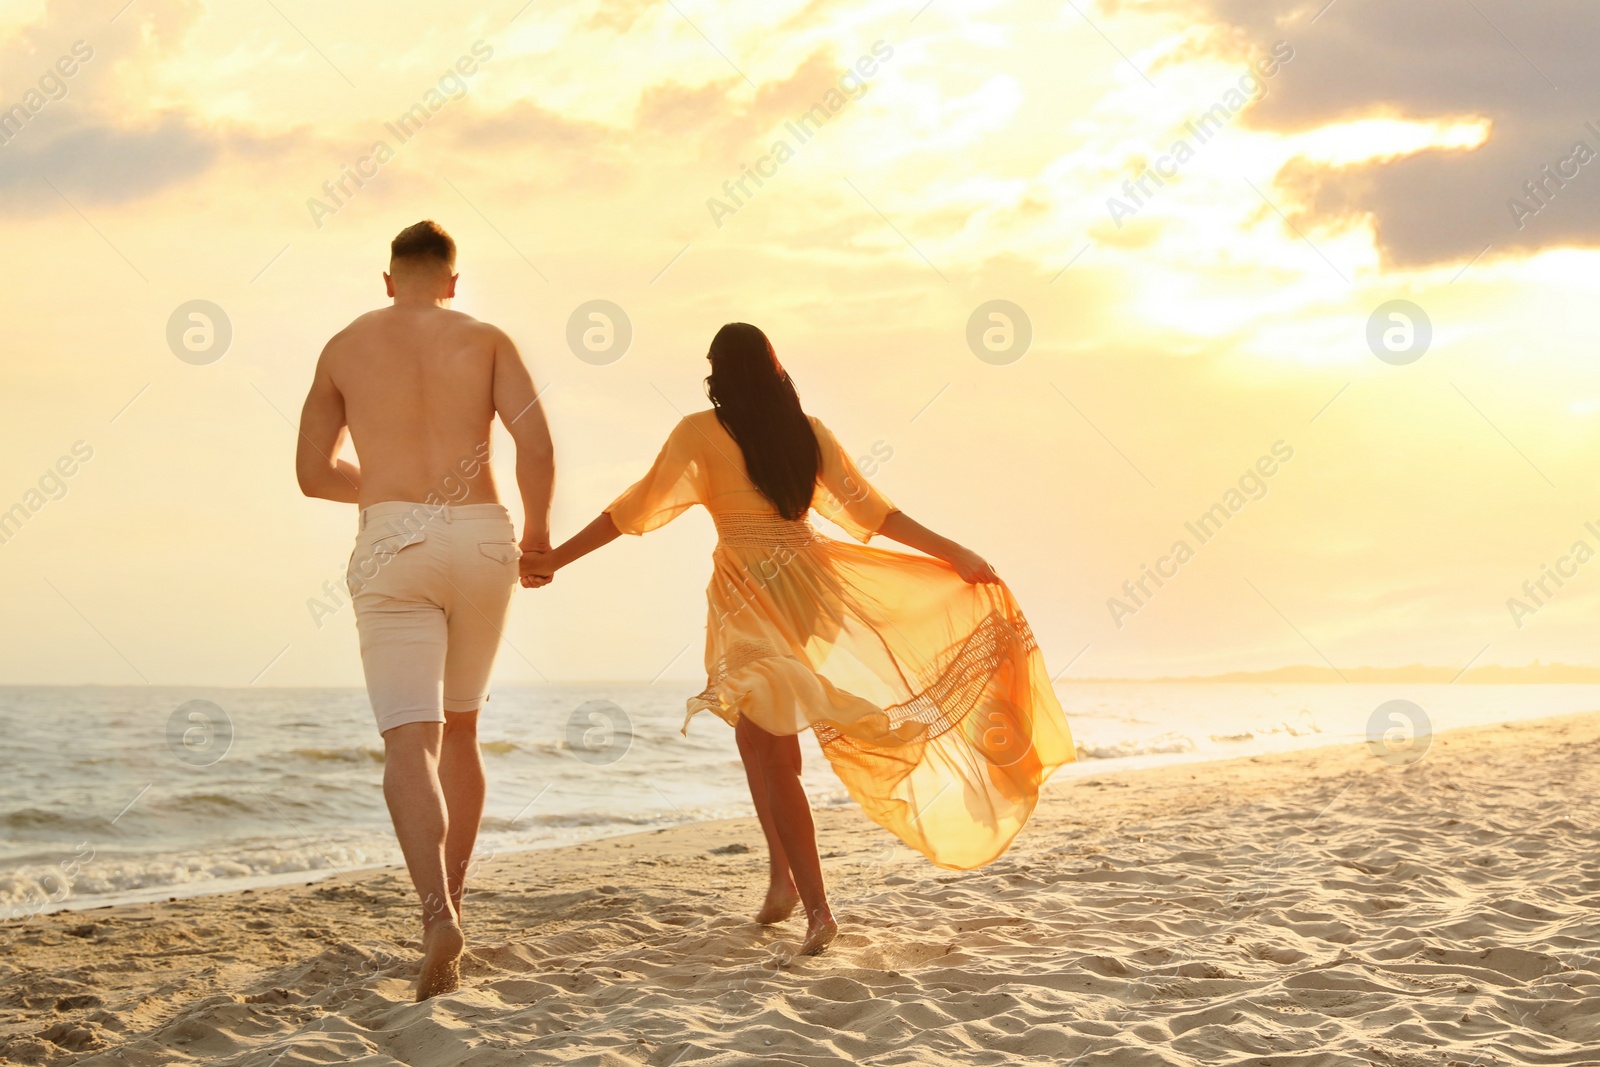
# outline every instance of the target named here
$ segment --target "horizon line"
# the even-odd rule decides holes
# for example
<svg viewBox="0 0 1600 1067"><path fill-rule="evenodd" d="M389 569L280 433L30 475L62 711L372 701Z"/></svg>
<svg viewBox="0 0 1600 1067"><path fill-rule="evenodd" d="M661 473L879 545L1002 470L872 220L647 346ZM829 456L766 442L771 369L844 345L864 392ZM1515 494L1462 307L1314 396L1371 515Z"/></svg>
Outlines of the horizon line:
<svg viewBox="0 0 1600 1067"><path fill-rule="evenodd" d="M1176 684L1183 683L1248 684L1252 683L1355 684L1367 682L1443 684L1600 684L1600 666L1535 662L1519 665L1486 664L1460 668L1416 663L1400 666L1361 666L1342 669L1308 664L1294 664L1273 668L1184 675L1053 677L1052 684ZM345 684L261 686L235 686L198 683L149 683L144 685L92 682L0 682L0 689L57 688L241 690L332 690L363 691L365 686ZM694 683L696 679L600 679L592 678L548 681L504 681L501 686L520 688L539 688L627 686L657 686L663 681Z"/></svg>

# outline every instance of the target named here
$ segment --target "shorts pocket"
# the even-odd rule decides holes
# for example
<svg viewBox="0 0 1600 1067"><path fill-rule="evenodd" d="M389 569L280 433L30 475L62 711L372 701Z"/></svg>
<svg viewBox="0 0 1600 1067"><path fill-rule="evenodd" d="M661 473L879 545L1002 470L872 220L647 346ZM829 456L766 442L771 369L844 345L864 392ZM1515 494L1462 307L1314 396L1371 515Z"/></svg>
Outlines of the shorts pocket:
<svg viewBox="0 0 1600 1067"><path fill-rule="evenodd" d="M396 555L403 549L422 542L427 538L422 530L405 531L384 536L374 540L367 553L384 561Z"/></svg>
<svg viewBox="0 0 1600 1067"><path fill-rule="evenodd" d="M485 556L500 563L519 563L522 553L520 548L515 542L489 541L479 543L480 552Z"/></svg>
<svg viewBox="0 0 1600 1067"><path fill-rule="evenodd" d="M403 549L422 542L427 538L422 530L388 534L377 538L368 543L359 537L346 572L349 578L364 581L370 580Z"/></svg>

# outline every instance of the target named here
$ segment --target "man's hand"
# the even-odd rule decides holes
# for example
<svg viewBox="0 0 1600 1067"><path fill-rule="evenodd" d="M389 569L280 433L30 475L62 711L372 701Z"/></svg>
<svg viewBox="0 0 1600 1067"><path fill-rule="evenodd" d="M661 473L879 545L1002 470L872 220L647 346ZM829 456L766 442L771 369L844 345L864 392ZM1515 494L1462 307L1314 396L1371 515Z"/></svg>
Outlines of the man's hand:
<svg viewBox="0 0 1600 1067"><path fill-rule="evenodd" d="M555 569L551 557L551 551L547 543L540 546L523 545L523 553L519 562L519 581L524 588L539 588L551 582Z"/></svg>

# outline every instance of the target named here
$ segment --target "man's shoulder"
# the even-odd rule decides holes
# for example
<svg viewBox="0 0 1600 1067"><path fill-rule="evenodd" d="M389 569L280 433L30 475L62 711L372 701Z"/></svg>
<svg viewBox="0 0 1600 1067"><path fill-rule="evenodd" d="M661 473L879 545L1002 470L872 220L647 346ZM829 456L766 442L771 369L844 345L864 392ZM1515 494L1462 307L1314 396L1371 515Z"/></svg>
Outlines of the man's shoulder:
<svg viewBox="0 0 1600 1067"><path fill-rule="evenodd" d="M441 308L429 308L427 313L439 316L444 320L469 328L493 328L490 324L457 309L439 307Z"/></svg>
<svg viewBox="0 0 1600 1067"><path fill-rule="evenodd" d="M391 309L381 308L363 313L351 321L330 339L330 348L340 342L358 338L364 333L380 324L385 311Z"/></svg>
<svg viewBox="0 0 1600 1067"><path fill-rule="evenodd" d="M508 335L500 328L491 323L476 318L466 313L451 309L440 308L438 314L449 317L445 320L453 327L471 336L479 338L491 343L497 343L508 339Z"/></svg>

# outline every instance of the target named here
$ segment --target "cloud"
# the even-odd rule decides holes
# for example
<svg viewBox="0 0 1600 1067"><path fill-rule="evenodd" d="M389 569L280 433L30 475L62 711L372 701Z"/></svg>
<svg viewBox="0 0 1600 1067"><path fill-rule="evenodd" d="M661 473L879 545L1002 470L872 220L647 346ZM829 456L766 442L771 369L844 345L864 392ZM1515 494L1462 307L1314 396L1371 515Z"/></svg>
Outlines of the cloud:
<svg viewBox="0 0 1600 1067"><path fill-rule="evenodd" d="M36 210L42 200L55 198L48 185L54 185L75 202L121 204L194 179L214 165L222 152L222 137L193 127L179 115L167 115L146 129L123 129L94 120L71 123L58 130L28 130L0 151L0 212L11 213Z"/></svg>
<svg viewBox="0 0 1600 1067"><path fill-rule="evenodd" d="M129 87L144 85L147 71L182 45L199 17L199 6L186 0L153 0L114 23L85 19L77 5L54 0L44 6L39 19L0 43L0 68L7 72L0 89L0 214L37 213L43 210L69 210L51 190L51 184L75 202L120 205L195 179L217 163L227 141L249 137L210 129L185 112L156 108Z"/></svg>
<svg viewBox="0 0 1600 1067"><path fill-rule="evenodd" d="M1403 266L1470 258L1492 244L1496 253L1600 244L1600 160L1577 169L1575 177L1549 182L1541 172L1570 157L1578 140L1600 155L1600 134L1584 126L1591 119L1600 130L1600 66L1593 62L1600 40L1592 3L1582 0L1548 0L1533 11L1513 0L1339 0L1317 17L1325 2L1267 5L1255 0L1203 0L1205 7L1261 49L1282 38L1294 45L1296 58L1248 117L1251 127L1295 132L1379 113L1440 122L1481 115L1493 124L1488 140L1477 149L1429 150L1397 159L1336 167L1297 162L1284 169L1279 182L1295 190L1311 215L1332 219L1371 214L1385 260ZM1545 180L1543 203L1528 196L1524 183ZM1537 211L1518 220L1512 215L1514 197Z"/></svg>
<svg viewBox="0 0 1600 1067"><path fill-rule="evenodd" d="M628 33L640 18L658 6L654 0L600 0L588 23L588 28L596 30L605 30L621 35Z"/></svg>
<svg viewBox="0 0 1600 1067"><path fill-rule="evenodd" d="M609 128L600 123L571 119L526 100L519 100L495 112L479 112L449 127L452 139L464 148L481 147L520 147L543 152L589 152L605 144L610 136Z"/></svg>
<svg viewBox="0 0 1600 1067"><path fill-rule="evenodd" d="M450 142L471 153L490 149L523 154L538 161L539 186L554 187L616 189L628 176L648 178L657 192L667 183L658 169L665 162L673 172L707 166L735 173L742 162L760 155L781 132L784 121L800 117L836 84L853 59L819 50L808 55L788 77L763 84L754 94L747 94L742 80L734 74L695 86L668 79L641 86L635 107L623 125L567 116L523 98L495 110L468 110L449 125ZM698 193L687 201L698 204Z"/></svg>

